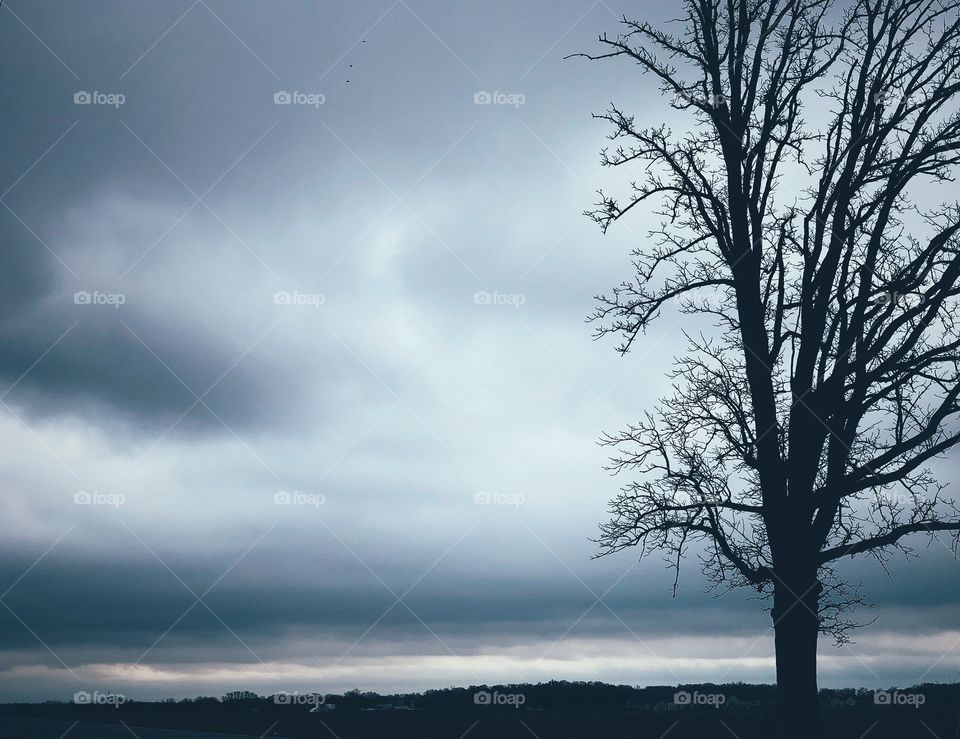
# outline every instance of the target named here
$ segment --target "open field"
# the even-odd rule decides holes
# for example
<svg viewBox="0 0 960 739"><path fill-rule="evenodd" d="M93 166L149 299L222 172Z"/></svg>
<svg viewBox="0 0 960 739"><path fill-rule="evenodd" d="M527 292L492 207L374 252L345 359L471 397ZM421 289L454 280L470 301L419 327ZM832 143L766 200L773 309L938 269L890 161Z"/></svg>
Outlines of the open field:
<svg viewBox="0 0 960 739"><path fill-rule="evenodd" d="M216 714L173 717L148 712L76 722L76 718L47 719L22 716L0 715L0 738L5 739L123 739L134 736L140 739L231 739L242 736L294 739L325 736L346 739L526 739L687 739L734 737L741 739L765 739L773 734L770 718L760 714L688 713L673 715L632 712L602 713L523 712L513 714L476 711L454 712L403 712L343 713L338 715L294 714L286 712L233 715ZM959 714L914 710L827 712L825 737L832 739L924 738L957 739Z"/></svg>

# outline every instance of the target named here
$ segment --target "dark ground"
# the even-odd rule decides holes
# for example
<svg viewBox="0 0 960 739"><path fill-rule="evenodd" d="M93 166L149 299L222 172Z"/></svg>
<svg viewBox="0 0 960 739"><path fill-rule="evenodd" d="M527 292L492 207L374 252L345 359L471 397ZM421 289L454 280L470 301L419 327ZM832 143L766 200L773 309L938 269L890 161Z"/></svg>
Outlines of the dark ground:
<svg viewBox="0 0 960 739"><path fill-rule="evenodd" d="M135 736L139 739L235 739L239 736L234 734L199 732L187 732L175 730L147 728L133 725L109 724L42 719L1 717L0 722L0 739L63 739L131 739ZM293 739L271 734L271 739Z"/></svg>
<svg viewBox="0 0 960 739"><path fill-rule="evenodd" d="M151 710L100 715L79 709L69 717L54 719L36 717L41 706L31 706L29 711L2 705L0 739L172 739L233 739L238 736L298 739L312 736L339 739L526 739L699 739L709 738L768 739L773 736L771 720L766 715L716 712L672 714L635 712L542 712L532 711L492 712L480 709L455 712L415 711L342 712L322 715L282 711L232 715L220 713L173 717ZM831 739L959 739L958 711L948 714L922 709L888 709L871 711L851 710L827 712L825 737Z"/></svg>

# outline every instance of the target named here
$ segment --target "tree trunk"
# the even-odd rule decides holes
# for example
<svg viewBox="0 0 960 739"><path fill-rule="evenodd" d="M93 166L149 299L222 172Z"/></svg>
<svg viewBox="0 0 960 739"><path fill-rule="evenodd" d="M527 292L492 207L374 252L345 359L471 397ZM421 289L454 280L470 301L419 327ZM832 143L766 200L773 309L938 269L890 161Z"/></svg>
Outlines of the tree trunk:
<svg viewBox="0 0 960 739"><path fill-rule="evenodd" d="M777 686L776 711L780 739L811 739L820 736L820 723L817 678L817 642L819 631L818 604L821 587L815 576L790 578L776 584L774 591L774 605L772 616L774 620Z"/></svg>

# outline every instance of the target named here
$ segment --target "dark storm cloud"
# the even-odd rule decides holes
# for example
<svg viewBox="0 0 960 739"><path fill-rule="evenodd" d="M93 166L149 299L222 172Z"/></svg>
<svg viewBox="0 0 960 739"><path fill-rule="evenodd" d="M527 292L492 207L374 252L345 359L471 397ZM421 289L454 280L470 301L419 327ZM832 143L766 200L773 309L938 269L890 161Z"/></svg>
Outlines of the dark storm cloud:
<svg viewBox="0 0 960 739"><path fill-rule="evenodd" d="M152 317L138 315L136 309L125 309L125 322L117 321L115 309L83 307L84 317L68 322L72 313L79 313L72 304L67 307L6 324L0 334L5 350L0 368L7 377L15 379L31 371L5 399L9 403L27 408L29 414L52 416L72 411L91 418L103 414L104 405L143 434L165 428L187 413L193 405L199 410L184 417L182 429L217 424L211 413L195 402L232 365L231 347L217 346L217 336L187 335L176 327L154 322ZM275 391L282 367L266 367L258 377L248 366L237 367L203 401L228 424L242 428L255 423L268 423L283 397ZM93 312L109 313L101 320L88 318ZM42 355L43 359L32 371L30 367ZM238 397L248 399L247 403L237 402Z"/></svg>
<svg viewBox="0 0 960 739"><path fill-rule="evenodd" d="M17 579L32 563L21 554L6 557L0 570L0 582L15 584L4 598L16 615L1 614L0 651L25 649L37 638L18 624L18 617L56 651L91 658L102 652L136 658L176 623L150 660L162 662L181 658L181 645L222 645L231 639L224 622L246 643L272 657L290 655L284 641L291 635L321 636L333 645L349 643L377 623L371 643L391 642L422 628L421 620L444 637L478 649L490 638L506 644L558 638L571 628L593 639L624 637L627 627L647 640L676 635L742 637L763 632L769 620L745 591L735 592L718 599L705 598L694 571L687 571L676 598L670 596L669 575L653 561L630 571L597 603L596 598L624 574L624 561L606 561L590 579L599 590L595 596L562 567L551 567L549 561L532 562L527 571L478 572L455 565L424 577L421 565L410 562L393 569L378 556L367 565L331 538L317 532L310 544L285 526L271 532L264 543L237 562L240 553L222 551L201 560L191 556L158 559L145 548L125 550L123 558L65 545L61 553L53 552L25 578ZM953 564L947 554L931 553L925 569L917 573L895 562L892 581L876 568L863 564L848 568L848 575L860 580L877 605L858 614L867 621L877 615L881 631L916 635L954 628L960 607L957 591L942 584L949 581ZM466 542L464 562L483 558L483 539ZM397 594L402 597L413 613L395 602ZM195 593L210 608L196 604Z"/></svg>
<svg viewBox="0 0 960 739"><path fill-rule="evenodd" d="M197 394L209 386L232 359L189 313L167 309L190 298L169 274L154 278L166 260L177 258L180 271L190 272L192 260L205 260L203 309L207 326L241 302L268 302L272 291L296 288L336 293L348 276L339 261L370 222L421 176L476 123L473 74L440 45L419 44L412 58L406 34L430 35L411 13L398 6L389 32L373 33L350 89L340 72L323 76L345 43L318 9L302 3L292 25L271 17L267 24L302 37L280 45L264 29L260 3L232 7L230 20L261 52L248 51L206 6L193 7L155 49L156 35L189 8L133 14L125 4L105 3L104 23L115 31L69 33L65 30L87 25L75 6L18 8L17 17L41 31L48 50L11 17L2 29L27 76L5 67L2 82L19 103L0 124L0 133L18 154L2 164L9 208L0 212L0 234L12 247L4 250L3 338L8 346L0 371L10 382L18 378L75 319L82 324L20 383L31 399L29 410L71 409L99 402L124 416L142 416L147 431L177 418L190 394L147 353L153 348ZM402 257L411 287L425 296L438 269L455 277L432 287L448 310L466 308L474 290L505 282L497 274L478 284L476 251L489 253L488 238L458 234L463 224L438 224L434 244ZM228 423L269 422L287 414L304 385L253 355L216 390L225 399L218 411ZM249 213L283 221L307 207L326 221L355 209L358 216L341 228L314 236L311 270L274 234L250 239ZM124 295L126 302L119 312L102 311L92 319L68 305L75 291ZM273 95L279 89L310 89L314 81L327 99L322 112L274 106ZM470 178L494 141L453 154L460 176ZM124 94L123 106L76 106L72 100L78 90ZM438 94L452 114L424 127L423 109L436 104ZM410 68L434 70L429 79L390 66L390 54L402 52ZM121 219L107 210L113 201L121 211L142 205L161 212ZM371 5L347 21L360 32L377 18ZM213 189L180 225L167 230L212 185ZM248 274L259 276L261 293L251 295ZM287 353L295 351L303 337L287 337ZM137 347L122 319L147 346ZM310 51L289 59L290 46ZM197 422L218 426L206 413ZM377 114L358 114L360 104ZM394 209L411 220L403 204Z"/></svg>

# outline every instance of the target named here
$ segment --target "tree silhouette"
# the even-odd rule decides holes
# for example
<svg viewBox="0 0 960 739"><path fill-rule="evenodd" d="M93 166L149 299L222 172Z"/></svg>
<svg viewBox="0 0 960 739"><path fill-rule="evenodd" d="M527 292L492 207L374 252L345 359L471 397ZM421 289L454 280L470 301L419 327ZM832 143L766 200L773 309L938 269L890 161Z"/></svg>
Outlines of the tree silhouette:
<svg viewBox="0 0 960 739"><path fill-rule="evenodd" d="M960 330L956 310L960 287L960 206L950 201L953 169L960 160L960 3L946 0L852 0L838 6L828 0L686 0L676 29L627 20L617 38L600 36L601 52L580 55L594 60L623 57L654 77L687 128L677 135L665 123L646 127L615 105L599 117L614 126L602 164L637 169L639 178L620 199L604 193L590 215L603 229L648 204L662 223L633 254L635 274L597 302L598 335L616 334L625 354L665 308L687 314L689 350L675 360L673 394L635 425L602 440L615 450L611 469L634 476L612 503L612 519L601 527L601 554L638 546L643 554L665 550L677 569L687 550L699 552L705 573L717 587L750 586L772 597L781 734L814 737L818 726L816 651L820 631L845 640L859 589L845 583L833 564L842 558L869 554L882 562L913 534L948 537L956 554L960 515L929 466L960 440Z"/></svg>

